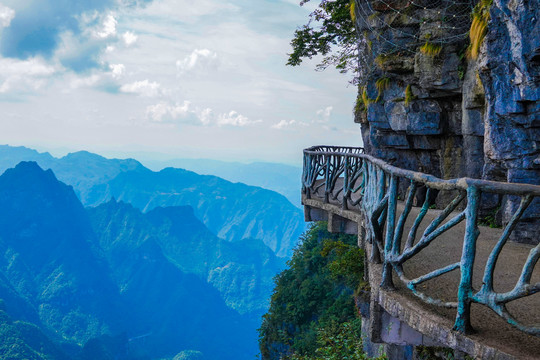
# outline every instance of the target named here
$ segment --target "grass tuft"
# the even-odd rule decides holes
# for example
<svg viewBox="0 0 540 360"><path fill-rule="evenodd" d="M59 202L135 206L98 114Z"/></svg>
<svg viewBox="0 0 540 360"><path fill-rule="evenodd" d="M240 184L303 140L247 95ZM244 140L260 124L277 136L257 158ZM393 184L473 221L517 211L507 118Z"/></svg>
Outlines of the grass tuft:
<svg viewBox="0 0 540 360"><path fill-rule="evenodd" d="M489 11L492 4L493 0L482 0L474 7L472 14L472 20L471 27L469 33L470 42L469 53L470 58L477 59L479 52L480 47L487 33L487 28L488 22L490 18L490 13Z"/></svg>
<svg viewBox="0 0 540 360"><path fill-rule="evenodd" d="M442 46L439 44L435 44L428 41L426 41L424 45L420 48L421 53L423 53L423 54L431 57L435 57L439 55L440 54L442 50Z"/></svg>
<svg viewBox="0 0 540 360"><path fill-rule="evenodd" d="M390 79L387 77L383 77L381 78L380 78L376 81L375 86L378 92L377 98L376 98L375 102L377 102L380 100L383 93L389 86L390 82Z"/></svg>
<svg viewBox="0 0 540 360"><path fill-rule="evenodd" d="M405 95L404 102L405 106L409 106L412 100L415 98L412 92L411 86L412 85L408 84L405 90Z"/></svg>
<svg viewBox="0 0 540 360"><path fill-rule="evenodd" d="M368 107L373 101L374 100L370 99L367 93L367 88L368 87L364 86L362 92L362 96L361 96L364 107L365 108L367 112Z"/></svg>
<svg viewBox="0 0 540 360"><path fill-rule="evenodd" d="M374 60L377 66L381 69L383 69L384 65L395 57L394 55L388 54L379 54Z"/></svg>

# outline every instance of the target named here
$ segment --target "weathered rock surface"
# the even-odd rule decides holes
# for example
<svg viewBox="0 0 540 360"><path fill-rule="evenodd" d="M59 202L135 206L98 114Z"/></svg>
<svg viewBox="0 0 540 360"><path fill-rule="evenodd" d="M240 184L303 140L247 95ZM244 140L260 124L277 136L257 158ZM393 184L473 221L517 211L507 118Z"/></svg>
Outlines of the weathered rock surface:
<svg viewBox="0 0 540 360"><path fill-rule="evenodd" d="M365 88L371 103L356 115L356 121L361 123L364 146L367 152L401 167L429 173L442 178L467 177L534 184L540 184L540 10L539 0L495 0L491 7L487 33L477 60L466 57L468 43L466 12L470 12L471 6L464 8L443 0L410 2L396 1L380 1L356 2L357 30L366 40L370 52L361 55L364 63L372 63L372 69L362 81L360 92ZM486 194L483 197L483 216L494 217L504 224L509 220L519 205L519 199ZM535 244L540 241L535 234L540 226L540 200L535 200L529 207L513 234L513 240ZM382 90L375 85L381 78L389 78L389 84ZM429 44L434 52L422 51L423 44ZM442 195L437 202L446 202ZM452 22L453 17L461 20Z"/></svg>

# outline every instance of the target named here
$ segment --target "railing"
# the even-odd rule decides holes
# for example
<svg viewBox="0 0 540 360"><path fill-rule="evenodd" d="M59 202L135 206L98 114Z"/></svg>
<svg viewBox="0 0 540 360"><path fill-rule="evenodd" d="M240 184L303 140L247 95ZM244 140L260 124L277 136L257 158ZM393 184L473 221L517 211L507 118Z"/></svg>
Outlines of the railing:
<svg viewBox="0 0 540 360"><path fill-rule="evenodd" d="M521 323L510 314L506 307L509 302L540 292L540 282L530 284L535 266L540 258L540 243L531 249L521 271L519 278L511 291L501 293L494 290L494 276L498 258L510 235L533 200L540 197L540 186L524 184L506 183L466 178L443 180L427 174L401 169L364 153L362 148L323 146L316 146L304 150L304 164L302 182L302 190L306 197L322 196L325 202L337 203L344 209L358 210L363 214L366 240L372 247L370 262L383 262L382 288L393 289L392 270L396 272L400 280L418 297L428 303L449 308L457 308L454 329L464 333L471 332L470 313L472 302L482 304L490 308L509 323L519 329L533 335L540 336L540 326L527 326ZM477 241L480 231L478 226L480 201L482 193L520 197L520 205L506 225L491 251L484 268L482 284L479 290L473 289L472 281L473 267L475 263ZM440 268L413 279L408 279L403 270L403 264L414 257L442 234L450 230L465 219L465 230L460 261ZM457 294L457 302L448 302L433 298L417 289L419 285L455 270L461 271ZM418 234L419 228L433 202L433 198L441 191L449 191L455 195L442 211L426 226L422 234ZM425 190L425 199L404 239L405 222L411 213L414 200L420 189ZM398 217L398 193L403 194L406 187L400 187L400 181L405 181L408 186L403 197L403 209ZM449 216L453 217L444 223Z"/></svg>

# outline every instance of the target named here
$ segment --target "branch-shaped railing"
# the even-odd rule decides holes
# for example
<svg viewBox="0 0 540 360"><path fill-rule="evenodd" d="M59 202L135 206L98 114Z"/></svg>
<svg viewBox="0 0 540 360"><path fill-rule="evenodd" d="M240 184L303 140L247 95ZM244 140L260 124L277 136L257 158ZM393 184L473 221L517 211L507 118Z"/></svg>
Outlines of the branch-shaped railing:
<svg viewBox="0 0 540 360"><path fill-rule="evenodd" d="M382 288L393 289L392 270L396 273L401 281L417 296L428 303L449 308L457 308L454 329L465 333L471 331L470 312L472 302L485 305L518 329L533 335L540 336L540 326L528 326L521 323L512 316L506 308L509 302L540 292L540 282L531 284L531 277L540 257L540 243L531 249L525 262L518 280L511 291L501 293L494 290L494 276L498 258L510 235L533 200L540 200L540 186L527 184L507 183L466 178L443 180L427 174L401 169L364 153L362 148L323 146L316 146L304 150L304 164L302 182L302 191L307 198L320 197L326 202L339 204L342 208L360 211L363 215L367 242L372 248L370 262L383 262ZM492 249L485 265L482 284L479 290L473 289L472 278L476 255L477 240L480 233L478 224L481 193L496 194L521 198L521 204L504 228L502 234ZM442 234L450 230L462 221L466 222L460 261L445 266L413 279L408 279L403 270L404 263L413 258ZM455 270L461 271L457 294L457 302L449 302L433 298L419 290L419 285ZM433 202L434 197L441 191L448 191L455 195L442 211L419 234L419 228ZM405 224L412 210L415 197L425 199L406 235ZM398 196L404 193L401 214L397 212ZM405 182L405 186L400 187L400 182Z"/></svg>

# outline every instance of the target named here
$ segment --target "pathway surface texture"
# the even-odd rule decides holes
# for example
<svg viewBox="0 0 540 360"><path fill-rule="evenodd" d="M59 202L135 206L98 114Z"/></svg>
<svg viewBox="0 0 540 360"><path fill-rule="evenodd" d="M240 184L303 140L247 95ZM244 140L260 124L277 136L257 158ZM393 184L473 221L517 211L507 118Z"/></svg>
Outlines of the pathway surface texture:
<svg viewBox="0 0 540 360"><path fill-rule="evenodd" d="M486 306L478 304L472 304L471 319L475 332L466 336L475 342L497 349L516 358L531 359L540 359L540 337L529 335L513 327ZM465 220L453 228L441 235L417 255L403 265L406 278L412 279L460 260L465 230ZM494 287L497 292L509 291L515 286L529 252L533 246L509 242L504 247L496 266ZM479 226L480 234L477 242L476 257L473 275L473 285L475 290L480 288L487 258L502 233L502 229ZM396 287L396 295L433 315L444 328L452 329L457 309L448 309L428 304L417 297L405 286L394 272L393 280ZM458 269L424 283L418 288L430 297L444 301L457 301L458 284L460 274ZM508 308L516 319L526 325L540 325L540 293L509 303ZM351 208L348 212L341 210L341 206L335 201L325 204L323 195L315 193L310 200L303 199L305 205L310 204L312 208L319 208L357 222L361 222L360 210ZM442 211L430 208L417 234L421 234L431 221ZM405 238L419 211L419 207L413 207L405 226ZM540 264L537 264L531 280L533 284L540 281ZM397 219L404 209L401 200L398 204ZM446 219L450 219L456 214L452 214ZM372 288L378 284L370 284Z"/></svg>

